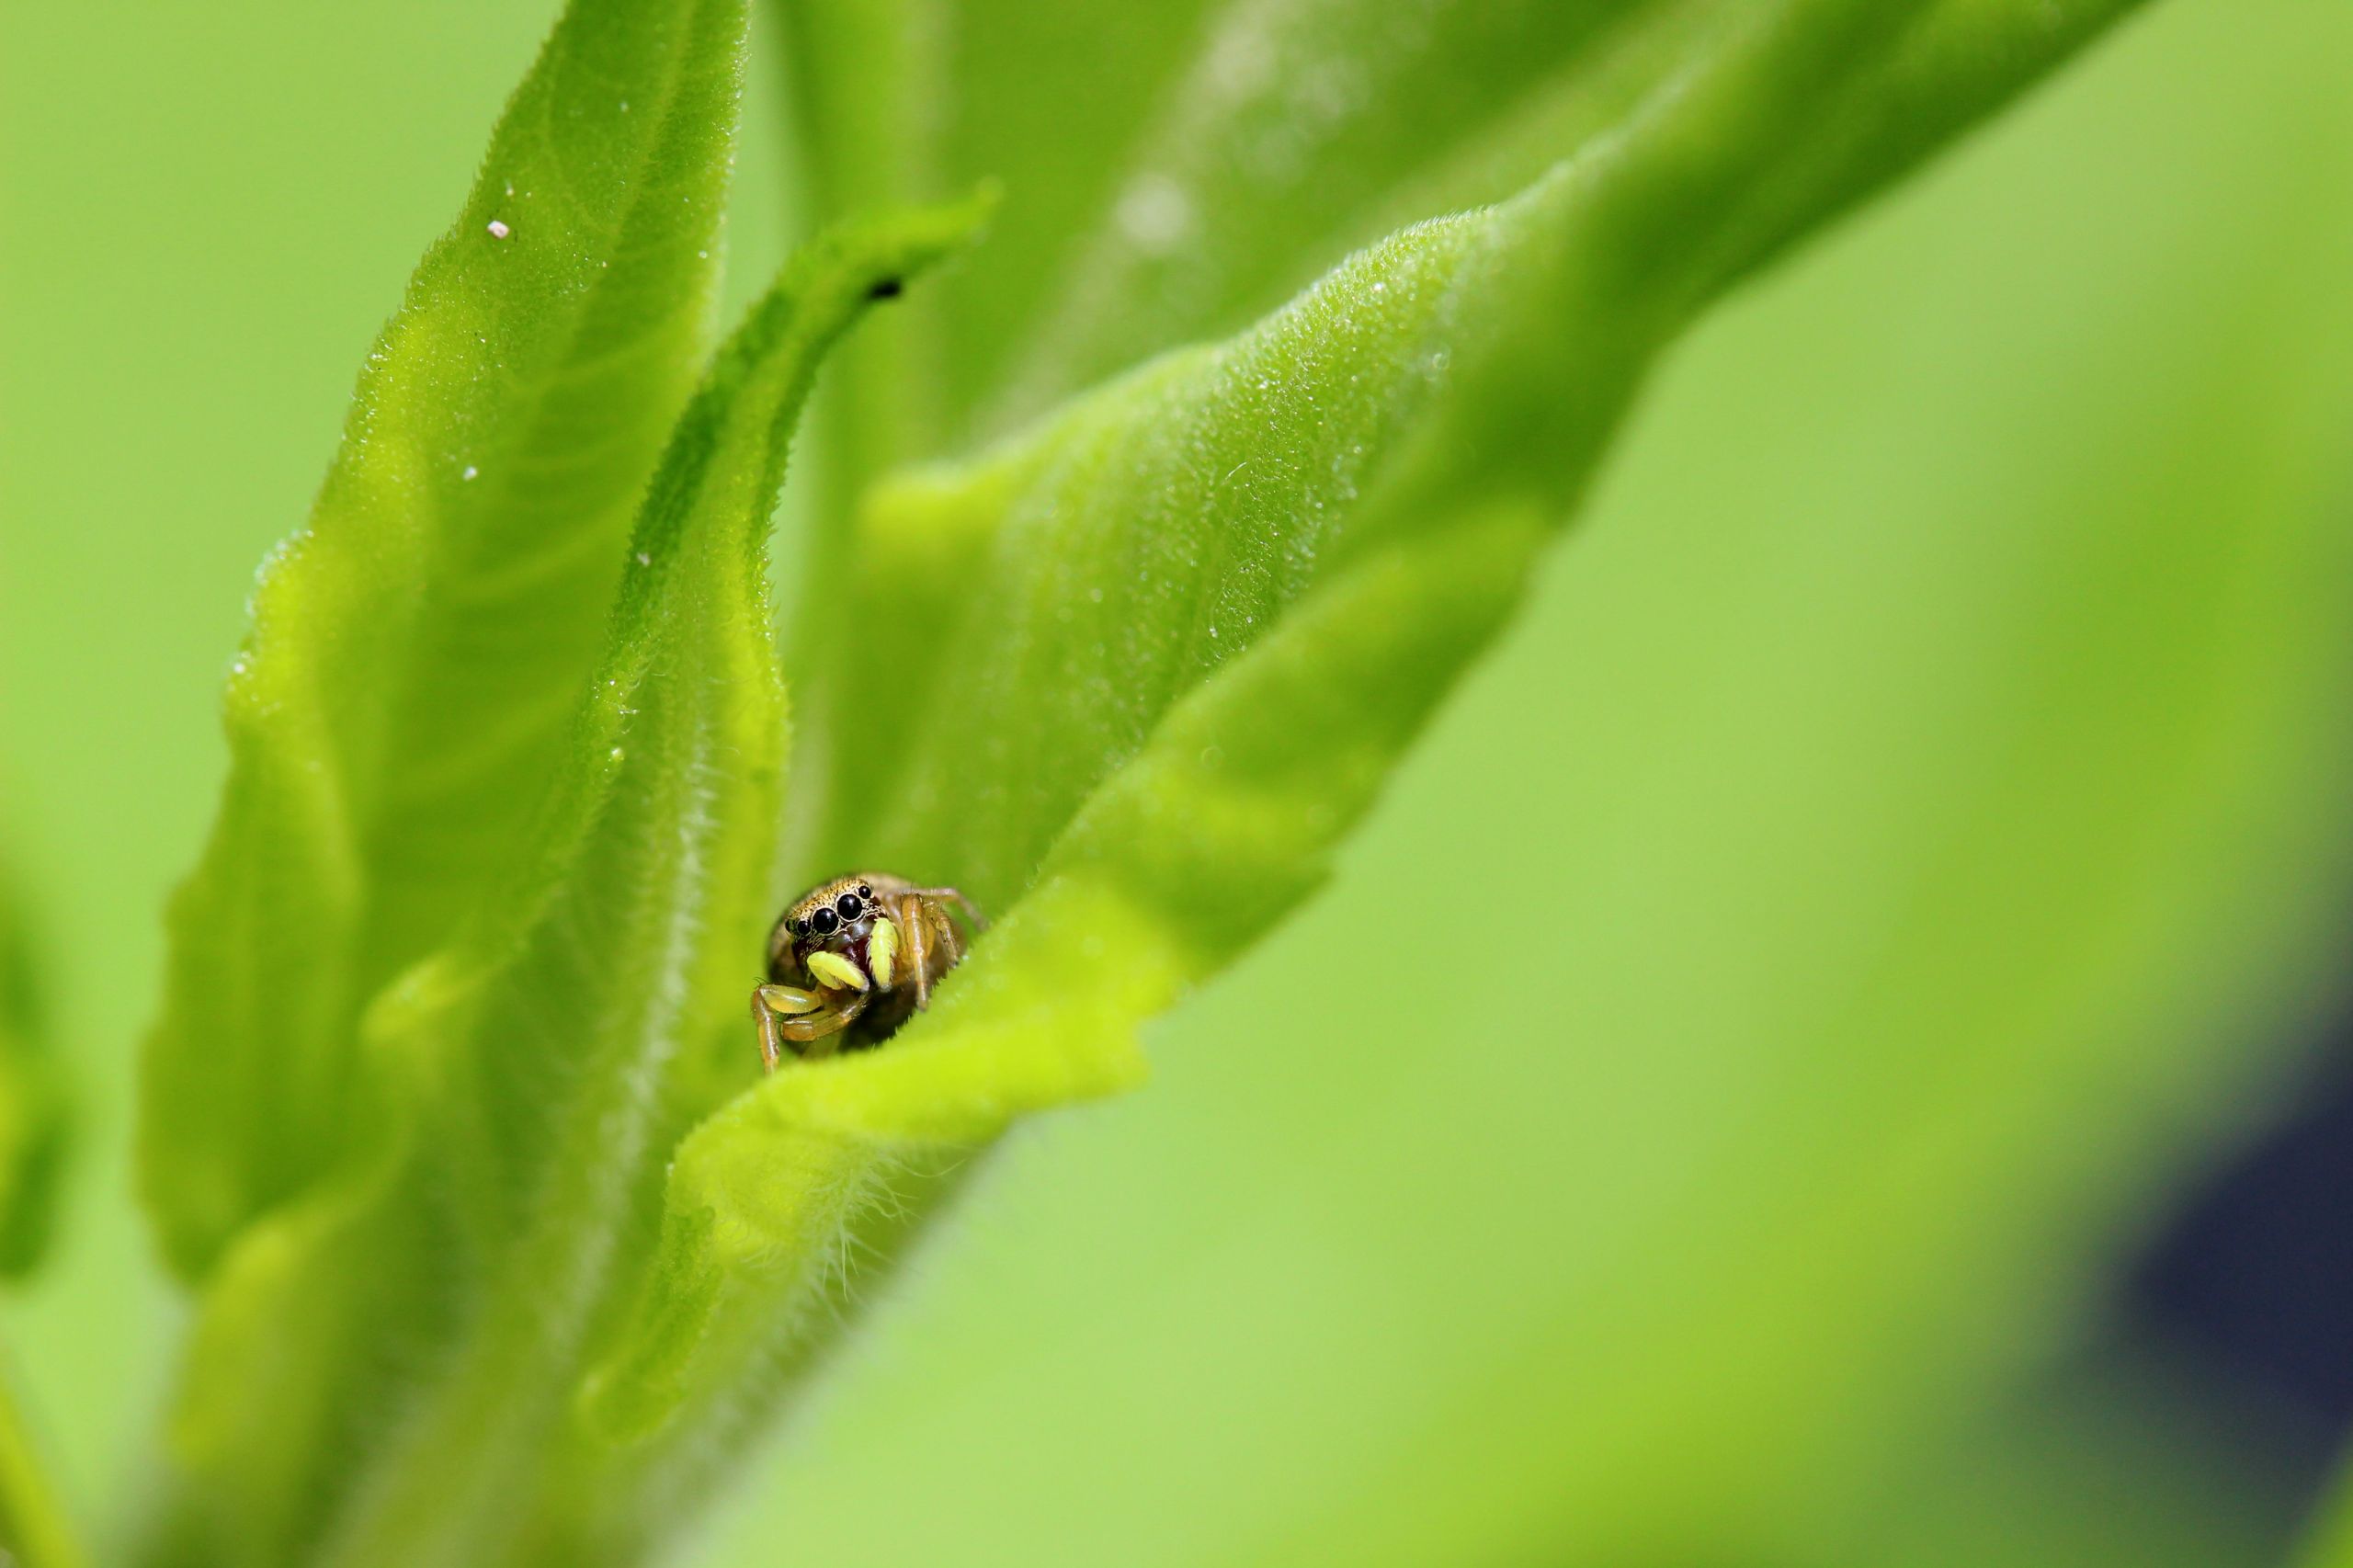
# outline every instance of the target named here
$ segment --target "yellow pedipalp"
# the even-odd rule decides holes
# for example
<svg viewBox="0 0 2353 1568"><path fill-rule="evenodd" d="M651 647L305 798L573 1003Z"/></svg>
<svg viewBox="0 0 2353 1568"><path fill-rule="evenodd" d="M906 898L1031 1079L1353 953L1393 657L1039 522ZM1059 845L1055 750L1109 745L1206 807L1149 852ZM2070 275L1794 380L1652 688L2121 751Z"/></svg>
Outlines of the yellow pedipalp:
<svg viewBox="0 0 2353 1568"><path fill-rule="evenodd" d="M801 1015L815 1011L824 1006L824 999L819 995L796 988L766 983L757 989L763 1003L773 1012L785 1015Z"/></svg>
<svg viewBox="0 0 2353 1568"><path fill-rule="evenodd" d="M887 991L892 987L901 937L896 924L888 917L877 917L870 932L867 956L868 967L877 990Z"/></svg>
<svg viewBox="0 0 2353 1568"><path fill-rule="evenodd" d="M869 989L869 979L847 958L840 954L829 951L819 951L809 956L805 961L810 971L823 983L833 988L863 992Z"/></svg>

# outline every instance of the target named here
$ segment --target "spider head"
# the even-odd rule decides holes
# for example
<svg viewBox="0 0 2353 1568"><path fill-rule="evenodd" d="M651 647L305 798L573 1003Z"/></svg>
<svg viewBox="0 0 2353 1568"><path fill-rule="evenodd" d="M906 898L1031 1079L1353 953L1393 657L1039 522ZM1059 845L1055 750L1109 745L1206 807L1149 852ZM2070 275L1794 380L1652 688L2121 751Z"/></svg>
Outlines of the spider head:
<svg viewBox="0 0 2353 1568"><path fill-rule="evenodd" d="M895 924L882 914L870 877L854 874L822 884L790 907L781 919L772 949L779 968L799 968L828 989L858 991L890 989L895 973L899 937Z"/></svg>

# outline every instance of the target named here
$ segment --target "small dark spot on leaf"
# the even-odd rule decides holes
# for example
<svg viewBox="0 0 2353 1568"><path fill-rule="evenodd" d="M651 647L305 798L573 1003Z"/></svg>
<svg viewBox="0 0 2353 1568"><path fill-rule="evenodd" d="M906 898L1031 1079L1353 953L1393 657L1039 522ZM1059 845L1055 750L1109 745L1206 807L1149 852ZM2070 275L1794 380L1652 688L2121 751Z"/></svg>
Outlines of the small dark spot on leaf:
<svg viewBox="0 0 2353 1568"><path fill-rule="evenodd" d="M896 278L885 278L870 285L867 297L871 300L885 300L897 297L904 292L904 280Z"/></svg>

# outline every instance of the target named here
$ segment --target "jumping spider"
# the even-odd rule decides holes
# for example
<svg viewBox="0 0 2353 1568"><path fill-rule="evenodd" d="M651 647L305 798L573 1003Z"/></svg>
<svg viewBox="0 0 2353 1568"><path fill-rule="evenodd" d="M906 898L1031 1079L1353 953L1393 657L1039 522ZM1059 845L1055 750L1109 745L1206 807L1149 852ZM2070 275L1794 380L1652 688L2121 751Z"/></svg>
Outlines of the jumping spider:
<svg viewBox="0 0 2353 1568"><path fill-rule="evenodd" d="M787 1047L801 1057L878 1044L928 1003L931 987L964 956L965 939L948 914L952 903L978 931L984 924L965 896L954 888L917 886L902 878L861 871L824 882L789 907L773 928L768 944L768 982L754 988L751 1004L766 1069L774 1073Z"/></svg>

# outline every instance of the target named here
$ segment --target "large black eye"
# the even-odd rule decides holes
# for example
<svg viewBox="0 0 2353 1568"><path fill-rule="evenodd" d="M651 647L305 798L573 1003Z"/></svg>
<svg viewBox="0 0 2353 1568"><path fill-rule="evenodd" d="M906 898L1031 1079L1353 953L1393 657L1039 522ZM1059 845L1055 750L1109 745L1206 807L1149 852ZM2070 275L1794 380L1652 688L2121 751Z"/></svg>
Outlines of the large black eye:
<svg viewBox="0 0 2353 1568"><path fill-rule="evenodd" d="M844 921L853 920L858 917L860 908L859 899L856 893L845 892L835 900L835 907Z"/></svg>
<svg viewBox="0 0 2353 1568"><path fill-rule="evenodd" d="M822 908L810 916L810 924L819 935L832 933L839 924L832 908Z"/></svg>

